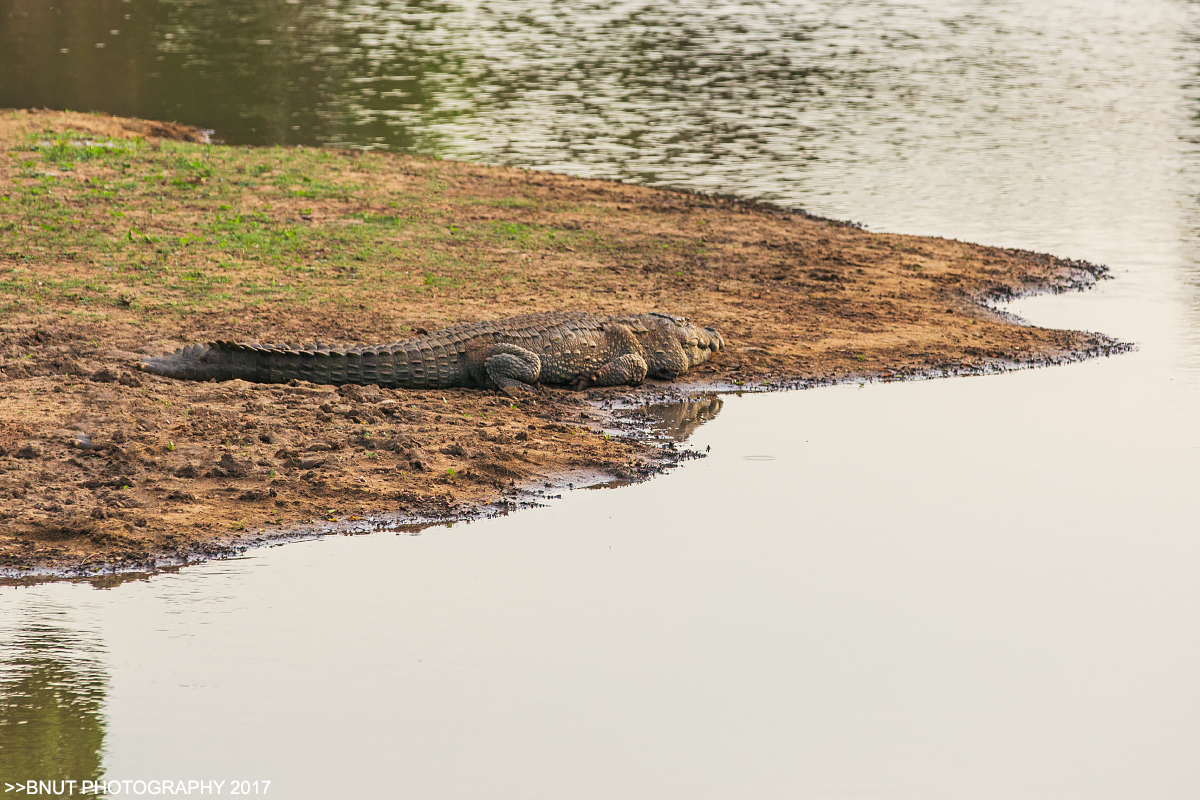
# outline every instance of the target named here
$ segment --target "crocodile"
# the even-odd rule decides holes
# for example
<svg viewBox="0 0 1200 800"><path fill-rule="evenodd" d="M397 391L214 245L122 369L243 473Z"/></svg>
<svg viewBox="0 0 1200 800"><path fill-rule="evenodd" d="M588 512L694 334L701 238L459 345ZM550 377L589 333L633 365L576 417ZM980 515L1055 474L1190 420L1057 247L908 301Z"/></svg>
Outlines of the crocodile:
<svg viewBox="0 0 1200 800"><path fill-rule="evenodd" d="M724 341L716 329L697 326L684 317L656 312L602 317L584 312L550 312L458 325L391 344L336 347L325 344L264 344L221 341L189 345L163 356L145 358L139 366L145 372L178 379L223 381L237 379L260 383L281 383L298 380L321 384L369 384L404 389L475 388L499 390L513 396L539 383L582 387L638 384L647 376L670 380L724 348Z"/></svg>

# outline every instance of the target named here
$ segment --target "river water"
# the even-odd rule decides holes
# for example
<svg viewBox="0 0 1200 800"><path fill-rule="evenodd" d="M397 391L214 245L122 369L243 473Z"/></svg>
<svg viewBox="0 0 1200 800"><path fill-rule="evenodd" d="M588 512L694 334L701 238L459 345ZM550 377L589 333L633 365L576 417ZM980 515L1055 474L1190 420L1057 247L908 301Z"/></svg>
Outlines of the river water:
<svg viewBox="0 0 1200 800"><path fill-rule="evenodd" d="M722 411L688 440L709 455L639 487L569 492L546 507L476 524L290 544L102 590L72 583L0 589L0 779L157 780L271 781L268 796L472 798L1194 798L1200 790L1200 541L1195 499L1200 481L1200 116L1197 6L1177 0L674 3L173 3L43 4L0 0L0 104L94 107L200 123L229 141L305 141L402 149L755 196L886 229L1021 247L1109 264L1115 277L1087 294L1023 299L1007 309L1039 324L1098 330L1138 344L1135 353L1075 365L986 377L726 397ZM126 80L97 82L97 71L121 66Z"/></svg>

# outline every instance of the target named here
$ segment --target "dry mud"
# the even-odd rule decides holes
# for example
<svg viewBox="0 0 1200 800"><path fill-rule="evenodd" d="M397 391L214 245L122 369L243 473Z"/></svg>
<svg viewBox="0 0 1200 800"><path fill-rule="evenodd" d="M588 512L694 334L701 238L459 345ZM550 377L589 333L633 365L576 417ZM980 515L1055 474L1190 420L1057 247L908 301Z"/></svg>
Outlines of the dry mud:
<svg viewBox="0 0 1200 800"><path fill-rule="evenodd" d="M655 445L636 424L626 436L612 409L724 388L805 386L851 379L882 380L991 371L1117 352L1125 347L1103 335L1025 326L985 307L986 299L1087 288L1105 273L1102 267L1040 254L935 238L876 233L795 210L555 174L378 153L222 147L187 126L60 112L0 111L0 568L6 576L95 573L144 568L221 554L274 536L493 513L527 502L530 490L583 474L590 480L635 481L679 460L679 450ZM675 384L578 392L546 388L521 401L483 391L178 382L137 372L137 360L190 342L207 340L387 342L453 323L556 308L609 313L664 310L719 328L729 347ZM705 398L656 428L679 437L717 408Z"/></svg>

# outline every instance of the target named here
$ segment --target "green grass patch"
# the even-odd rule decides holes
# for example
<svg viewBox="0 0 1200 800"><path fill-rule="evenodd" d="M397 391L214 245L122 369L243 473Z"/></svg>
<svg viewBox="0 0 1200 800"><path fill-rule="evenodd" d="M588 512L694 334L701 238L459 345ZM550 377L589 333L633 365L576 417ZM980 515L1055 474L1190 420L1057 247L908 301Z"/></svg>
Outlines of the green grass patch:
<svg viewBox="0 0 1200 800"><path fill-rule="evenodd" d="M437 293L439 302L454 303L454 294L486 297L520 280L520 268L496 267L512 250L556 252L588 242L586 232L506 220L473 219L466 206L527 210L539 202L522 197L480 201L440 198L449 191L450 174L443 167L397 162L381 156L357 156L333 150L226 147L166 141L154 145L138 140L106 140L42 133L27 140L4 164L9 181L0 186L0 265L10 264L38 277L0 273L0 302L44 305L59 313L74 313L88 306L119 306L125 313L152 323L161 314L206 307L252 307L273 301L346 303L355 308L365 295ZM391 170L409 183L403 188L358 185L348 175Z"/></svg>

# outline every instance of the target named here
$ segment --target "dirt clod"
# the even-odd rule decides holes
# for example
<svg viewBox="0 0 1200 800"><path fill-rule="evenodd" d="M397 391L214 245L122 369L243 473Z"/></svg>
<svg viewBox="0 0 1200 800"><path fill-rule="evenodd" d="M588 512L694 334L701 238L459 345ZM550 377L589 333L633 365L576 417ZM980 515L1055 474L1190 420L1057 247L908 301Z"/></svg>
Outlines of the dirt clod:
<svg viewBox="0 0 1200 800"><path fill-rule="evenodd" d="M90 377L92 381L100 383L113 383L119 381L120 377L120 372L116 369L112 367L104 367L94 372Z"/></svg>
<svg viewBox="0 0 1200 800"><path fill-rule="evenodd" d="M174 470L174 475L179 478L192 479L200 477L201 471L198 465L190 462L179 467Z"/></svg>
<svg viewBox="0 0 1200 800"><path fill-rule="evenodd" d="M214 477L241 478L247 476L253 471L253 466L252 462L246 461L239 461L229 454L224 454L217 463L206 475L206 477Z"/></svg>

